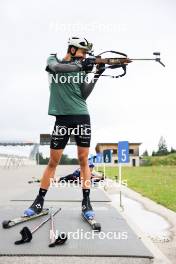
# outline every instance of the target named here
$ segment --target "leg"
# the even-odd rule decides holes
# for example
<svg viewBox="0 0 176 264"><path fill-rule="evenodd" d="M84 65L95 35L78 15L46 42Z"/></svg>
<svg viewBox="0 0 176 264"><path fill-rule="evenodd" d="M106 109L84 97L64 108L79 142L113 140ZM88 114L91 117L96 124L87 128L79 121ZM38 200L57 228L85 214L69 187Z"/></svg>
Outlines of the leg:
<svg viewBox="0 0 176 264"><path fill-rule="evenodd" d="M60 132L59 128L65 128L65 126L61 126L59 122L56 117L56 120L51 138L50 147L50 159L48 165L45 170L41 181L41 189L48 190L50 183L50 178L53 178L58 164L59 163L62 156L63 151L69 139L69 136L67 132L65 135L60 134Z"/></svg>
<svg viewBox="0 0 176 264"><path fill-rule="evenodd" d="M86 219L93 219L95 215L91 205L89 196L90 192L91 174L90 169L88 164L88 160L89 148L87 147L78 147L78 156L80 164L81 172L80 171L80 176L82 180L83 195L82 206L82 213Z"/></svg>
<svg viewBox="0 0 176 264"><path fill-rule="evenodd" d="M28 209L24 211L24 214L28 216L32 216L32 215L40 213L42 211L44 202L44 197L49 187L50 183L50 178L53 178L54 176L57 165L61 158L63 151L63 149L57 149L59 150L51 149L50 150L50 159L47 167L44 172L41 182L41 186L39 192L39 193L33 203Z"/></svg>
<svg viewBox="0 0 176 264"><path fill-rule="evenodd" d="M80 165L81 172L80 173L80 177L83 182L83 189L90 189L90 177L91 177L90 173L90 169L88 165L88 161L89 149L88 147L79 147L78 145L78 157Z"/></svg>
<svg viewBox="0 0 176 264"><path fill-rule="evenodd" d="M25 215L29 216L40 213L42 211L44 202L44 198L49 187L50 183L50 179L54 177L55 172L57 165L59 162L66 144L67 144L69 138L69 134L62 135L59 130L60 126L59 119L58 121L56 117L56 120L51 138L50 147L50 159L48 165L45 170L41 181L41 185L37 196L33 203L24 213Z"/></svg>
<svg viewBox="0 0 176 264"><path fill-rule="evenodd" d="M47 190L49 188L50 182L50 178L53 178L56 170L56 168L61 158L63 151L63 149L50 149L50 159L48 164L45 170L41 181L41 186L39 186L43 189Z"/></svg>
<svg viewBox="0 0 176 264"><path fill-rule="evenodd" d="M83 179L83 189L90 189L90 180L91 176L90 169L88 165L88 160L89 150L91 138L91 128L90 119L89 115L85 116L84 115L82 122L78 125L82 128L79 131L79 135L75 135L75 140L77 144L78 148L78 157L81 171L80 172L80 177L82 181Z"/></svg>

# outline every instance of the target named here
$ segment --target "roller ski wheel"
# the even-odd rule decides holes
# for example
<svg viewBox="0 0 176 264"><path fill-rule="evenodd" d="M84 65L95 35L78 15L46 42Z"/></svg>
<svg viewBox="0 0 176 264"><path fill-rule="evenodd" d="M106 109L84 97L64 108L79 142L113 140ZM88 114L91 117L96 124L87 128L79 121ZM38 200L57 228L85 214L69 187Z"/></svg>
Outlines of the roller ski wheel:
<svg viewBox="0 0 176 264"><path fill-rule="evenodd" d="M101 226L100 224L96 222L95 217L95 212L94 212L90 202L90 200L88 197L87 199L83 199L82 204L82 215L83 219L87 221L90 225L93 230L99 232L101 231Z"/></svg>
<svg viewBox="0 0 176 264"><path fill-rule="evenodd" d="M100 232L101 230L101 224L96 222L96 221L94 217L90 218L86 218L85 214L83 212L82 215L83 220L84 220L91 226L92 230L94 230L96 232Z"/></svg>

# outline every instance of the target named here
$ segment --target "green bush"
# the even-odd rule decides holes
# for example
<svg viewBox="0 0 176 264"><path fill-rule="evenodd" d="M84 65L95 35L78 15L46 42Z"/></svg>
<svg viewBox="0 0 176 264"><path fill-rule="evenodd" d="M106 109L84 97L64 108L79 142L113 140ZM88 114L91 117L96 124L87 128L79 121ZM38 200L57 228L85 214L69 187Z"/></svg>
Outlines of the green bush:
<svg viewBox="0 0 176 264"><path fill-rule="evenodd" d="M69 155L65 155L63 154L60 161L60 165L77 165L79 164L78 159L74 158L72 159L67 156ZM49 158L48 157L44 158L43 157L42 153L37 154L36 156L36 160L38 163L38 156L39 154L39 165L47 165L49 161Z"/></svg>

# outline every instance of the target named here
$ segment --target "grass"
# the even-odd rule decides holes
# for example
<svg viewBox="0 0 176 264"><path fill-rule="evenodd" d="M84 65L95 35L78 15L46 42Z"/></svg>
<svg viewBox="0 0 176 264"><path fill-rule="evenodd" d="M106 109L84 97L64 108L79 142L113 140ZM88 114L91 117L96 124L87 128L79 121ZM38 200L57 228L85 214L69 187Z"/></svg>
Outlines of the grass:
<svg viewBox="0 0 176 264"><path fill-rule="evenodd" d="M128 187L153 200L176 212L176 166L146 166L148 167L142 166L144 167L122 167L122 176L123 180L127 180ZM118 167L106 167L106 176L114 180L116 175L118 175ZM102 172L104 170L101 168Z"/></svg>
<svg viewBox="0 0 176 264"><path fill-rule="evenodd" d="M176 153L171 153L173 154L169 154L164 156L154 156L144 157L143 160L146 166L148 165L151 166L151 165L158 166L158 165L161 166L161 165L166 166L164 165L176 166Z"/></svg>

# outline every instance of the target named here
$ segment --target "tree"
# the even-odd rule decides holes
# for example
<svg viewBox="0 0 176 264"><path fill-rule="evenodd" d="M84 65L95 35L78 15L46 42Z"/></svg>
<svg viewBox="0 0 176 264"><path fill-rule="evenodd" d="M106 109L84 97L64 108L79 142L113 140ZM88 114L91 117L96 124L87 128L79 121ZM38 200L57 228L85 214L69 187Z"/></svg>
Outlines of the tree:
<svg viewBox="0 0 176 264"><path fill-rule="evenodd" d="M171 149L170 153L176 153L176 148L175 150L172 146Z"/></svg>
<svg viewBox="0 0 176 264"><path fill-rule="evenodd" d="M49 160L49 158L45 157L47 158L43 158L43 157L42 153L37 153L36 156L36 160L38 165L38 161L40 165L44 165L48 164Z"/></svg>
<svg viewBox="0 0 176 264"><path fill-rule="evenodd" d="M63 154L62 156L59 164L62 165L77 165L79 164L78 159L74 158L72 158L72 159L68 157L68 155ZM42 165L47 165L49 161L49 158L45 157L47 158L43 158L43 157L42 153L40 153L36 155L37 164L38 164L38 160L39 160L39 164Z"/></svg>
<svg viewBox="0 0 176 264"><path fill-rule="evenodd" d="M166 141L162 135L161 137L158 144L158 151L156 153L157 156L161 156L166 155L169 153L167 148Z"/></svg>
<svg viewBox="0 0 176 264"><path fill-rule="evenodd" d="M61 158L60 163L62 165L78 165L79 164L78 159L74 158L72 158L72 159L67 156L69 155L63 154Z"/></svg>
<svg viewBox="0 0 176 264"><path fill-rule="evenodd" d="M146 149L142 155L143 156L148 157L149 155L147 150Z"/></svg>
<svg viewBox="0 0 176 264"><path fill-rule="evenodd" d="M156 152L154 151L152 151L152 156L156 156Z"/></svg>

